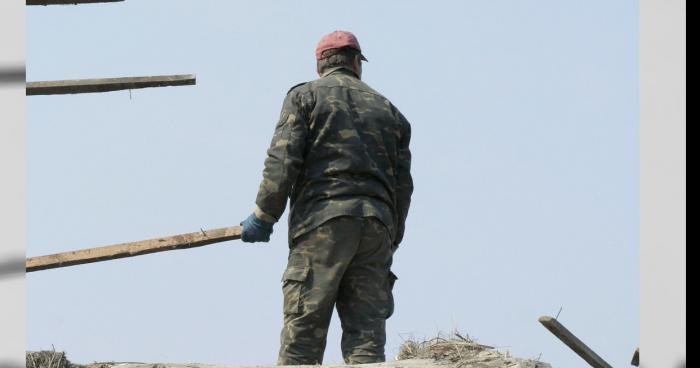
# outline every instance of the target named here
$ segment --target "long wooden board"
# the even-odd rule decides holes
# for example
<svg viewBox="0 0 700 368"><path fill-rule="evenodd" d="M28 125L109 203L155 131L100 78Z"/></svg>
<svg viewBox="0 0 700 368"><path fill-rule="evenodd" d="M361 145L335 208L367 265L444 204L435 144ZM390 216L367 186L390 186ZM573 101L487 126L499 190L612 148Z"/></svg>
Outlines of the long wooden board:
<svg viewBox="0 0 700 368"><path fill-rule="evenodd" d="M85 4L98 3L121 2L125 0L26 0L26 5L70 5Z"/></svg>
<svg viewBox="0 0 700 368"><path fill-rule="evenodd" d="M26 95L41 95L68 94L106 92L121 90L156 87L194 85L196 84L196 75L179 75L134 77L94 79L64 80L52 81L27 82L26 87Z"/></svg>
<svg viewBox="0 0 700 368"><path fill-rule="evenodd" d="M229 227L159 238L95 248L86 249L29 258L26 261L26 272L30 272L109 260L143 255L153 253L181 249L187 249L231 240L240 239L242 227L238 226Z"/></svg>
<svg viewBox="0 0 700 368"><path fill-rule="evenodd" d="M596 368L612 368L608 363L599 356L565 327L555 318L547 316L543 316L539 318L539 322L543 325L570 348L593 367Z"/></svg>

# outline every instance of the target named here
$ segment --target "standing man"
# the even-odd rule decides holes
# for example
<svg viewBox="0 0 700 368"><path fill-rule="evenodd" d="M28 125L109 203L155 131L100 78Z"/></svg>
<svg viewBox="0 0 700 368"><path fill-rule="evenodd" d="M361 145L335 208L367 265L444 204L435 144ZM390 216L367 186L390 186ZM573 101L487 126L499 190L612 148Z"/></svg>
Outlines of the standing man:
<svg viewBox="0 0 700 368"><path fill-rule="evenodd" d="M337 309L343 331L341 346L345 362L349 364L384 362L385 322L393 312L392 288L396 278L390 270L393 255L402 239L413 187L410 171L410 124L390 101L361 81L363 56L357 38L350 32L337 31L322 37L316 49L318 79L295 86L288 92L269 148L254 212L243 223L242 241L247 242L268 241L275 222L279 220L290 197L288 265L283 277L284 319L278 365L322 364L328 329L334 305Z"/></svg>

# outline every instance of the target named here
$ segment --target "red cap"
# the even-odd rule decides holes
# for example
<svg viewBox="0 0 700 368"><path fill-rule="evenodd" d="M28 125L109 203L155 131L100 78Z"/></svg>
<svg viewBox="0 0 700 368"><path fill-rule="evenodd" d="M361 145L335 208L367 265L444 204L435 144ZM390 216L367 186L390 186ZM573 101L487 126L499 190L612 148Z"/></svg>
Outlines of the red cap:
<svg viewBox="0 0 700 368"><path fill-rule="evenodd" d="M324 36L320 40L316 49L316 59L320 60L323 52L327 50L345 47L351 47L361 52L361 48L357 39L353 33L346 31L336 31ZM361 54L361 59L367 61L367 59Z"/></svg>

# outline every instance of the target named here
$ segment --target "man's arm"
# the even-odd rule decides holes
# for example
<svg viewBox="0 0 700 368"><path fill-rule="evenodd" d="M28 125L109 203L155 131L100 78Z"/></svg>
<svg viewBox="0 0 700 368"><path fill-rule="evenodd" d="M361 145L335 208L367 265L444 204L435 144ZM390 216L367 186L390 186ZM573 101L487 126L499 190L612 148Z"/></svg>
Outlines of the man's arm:
<svg viewBox="0 0 700 368"><path fill-rule="evenodd" d="M264 166L263 177L256 200L257 207L255 211L255 216L264 221L273 223L278 221L285 209L288 196L295 182L303 164L303 155L308 126L300 110L300 94L293 90L286 96L283 106L267 155Z"/></svg>
<svg viewBox="0 0 700 368"><path fill-rule="evenodd" d="M398 247L403 238L405 227L405 223L409 210L413 188L413 182L410 170L411 168L411 152L409 147L411 136L411 127L409 123L401 113L397 111L397 115L404 128L399 144L398 159L396 177L397 181L396 192L397 201L396 205L398 221L396 235L394 242L394 247Z"/></svg>

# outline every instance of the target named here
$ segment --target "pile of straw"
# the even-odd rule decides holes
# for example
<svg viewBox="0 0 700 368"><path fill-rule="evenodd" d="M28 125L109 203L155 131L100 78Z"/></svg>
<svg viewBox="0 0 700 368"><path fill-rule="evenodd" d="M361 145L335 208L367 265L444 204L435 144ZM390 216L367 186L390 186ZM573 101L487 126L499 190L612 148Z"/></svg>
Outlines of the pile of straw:
<svg viewBox="0 0 700 368"><path fill-rule="evenodd" d="M397 359L401 360L408 359L433 359L439 361L446 361L454 363L458 363L475 357L481 352L492 349L492 347L479 344L474 340L468 337L464 337L456 332L449 336L444 336L441 334L434 338L426 341L419 341L414 339L410 339L404 342L401 346Z"/></svg>
<svg viewBox="0 0 700 368"><path fill-rule="evenodd" d="M455 367L470 368L491 368L520 367L537 368L552 367L547 364L534 360L516 359L507 352L500 352L489 346L479 344L474 340L455 332L451 335L444 337L441 333L435 338L425 341L410 339L403 343L397 356L397 360L416 359L431 359L439 362L451 364Z"/></svg>
<svg viewBox="0 0 700 368"><path fill-rule="evenodd" d="M26 355L26 368L75 368L66 357L65 352L58 352L54 351L49 351L27 352Z"/></svg>

